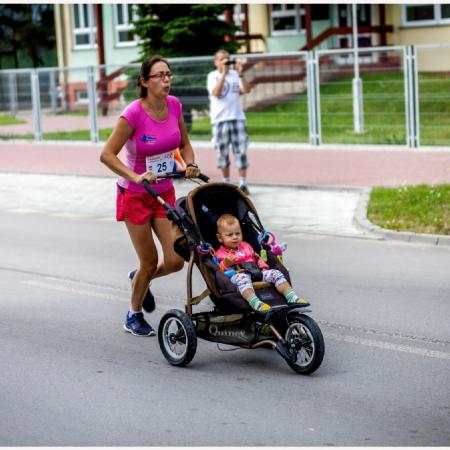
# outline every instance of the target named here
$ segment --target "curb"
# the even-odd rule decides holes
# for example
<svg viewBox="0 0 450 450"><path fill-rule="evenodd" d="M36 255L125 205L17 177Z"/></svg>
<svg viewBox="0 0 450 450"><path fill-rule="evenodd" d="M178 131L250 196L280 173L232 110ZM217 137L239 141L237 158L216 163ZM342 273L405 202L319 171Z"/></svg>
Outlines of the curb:
<svg viewBox="0 0 450 450"><path fill-rule="evenodd" d="M374 224L367 219L367 209L372 188L364 188L361 193L361 195L355 212L354 221L358 226L380 236L385 239L398 240L398 241L409 242L422 243L431 245L444 246L450 247L450 236L438 235L388 230Z"/></svg>
<svg viewBox="0 0 450 450"><path fill-rule="evenodd" d="M322 144L319 146L312 145L306 142L266 142L252 141L249 145L249 150L272 149L276 149L300 151L309 151L313 150L317 152L324 151L357 151L377 152L424 153L428 153L432 152L439 153L450 153L450 146L422 146L418 148L411 148L406 145L380 144L348 144L343 143L329 144ZM88 140L83 140L79 141L73 140L43 140L39 141L24 139L2 139L0 143L8 143L12 144L16 143L25 144L48 145L91 146L95 148L102 148L106 141L100 141L96 143ZM194 148L205 149L212 149L213 147L210 139L205 140L190 140L191 144Z"/></svg>

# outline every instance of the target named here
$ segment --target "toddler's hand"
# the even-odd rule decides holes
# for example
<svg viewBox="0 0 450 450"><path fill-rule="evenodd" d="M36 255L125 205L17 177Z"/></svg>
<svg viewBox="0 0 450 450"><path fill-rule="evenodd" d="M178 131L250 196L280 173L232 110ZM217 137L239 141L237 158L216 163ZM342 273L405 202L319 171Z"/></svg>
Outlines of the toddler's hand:
<svg viewBox="0 0 450 450"><path fill-rule="evenodd" d="M235 257L230 255L231 256L227 256L224 258L224 262L225 266L229 267L233 267L235 264L236 259Z"/></svg>

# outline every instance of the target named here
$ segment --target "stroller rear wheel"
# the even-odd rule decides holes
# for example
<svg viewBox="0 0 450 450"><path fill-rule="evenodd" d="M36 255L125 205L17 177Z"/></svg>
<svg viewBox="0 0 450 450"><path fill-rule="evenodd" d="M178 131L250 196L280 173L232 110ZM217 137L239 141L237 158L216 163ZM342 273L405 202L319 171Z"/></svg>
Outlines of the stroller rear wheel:
<svg viewBox="0 0 450 450"><path fill-rule="evenodd" d="M296 372L300 374L309 374L318 369L322 362L324 355L325 349L323 337L320 329L316 322L308 316L303 314L296 314L288 317L289 326L286 331L285 336L286 345L290 355L290 358L286 360L290 367Z"/></svg>
<svg viewBox="0 0 450 450"><path fill-rule="evenodd" d="M196 352L197 344L197 338L195 328L190 318L187 314L179 310L173 309L165 313L160 322L158 330L158 338L160 347L163 354L170 364L177 366L186 366L193 358Z"/></svg>

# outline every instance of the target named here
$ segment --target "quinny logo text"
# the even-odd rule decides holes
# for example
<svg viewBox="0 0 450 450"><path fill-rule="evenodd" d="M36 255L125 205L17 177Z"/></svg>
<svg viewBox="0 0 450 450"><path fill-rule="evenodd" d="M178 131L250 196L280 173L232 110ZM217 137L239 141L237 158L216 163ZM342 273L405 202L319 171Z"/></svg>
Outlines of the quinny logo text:
<svg viewBox="0 0 450 450"><path fill-rule="evenodd" d="M226 329L222 329L220 330L217 325L210 325L209 328L209 333L214 336L243 337L245 336L245 331L241 329L232 329L230 328Z"/></svg>

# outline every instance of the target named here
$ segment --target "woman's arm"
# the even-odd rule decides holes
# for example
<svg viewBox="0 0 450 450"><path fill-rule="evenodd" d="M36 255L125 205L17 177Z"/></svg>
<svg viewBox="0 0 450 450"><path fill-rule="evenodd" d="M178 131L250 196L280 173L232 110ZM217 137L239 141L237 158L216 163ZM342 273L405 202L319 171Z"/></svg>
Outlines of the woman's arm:
<svg viewBox="0 0 450 450"><path fill-rule="evenodd" d="M106 165L110 169L118 175L138 184L142 183L144 179L150 182L154 182L156 178L153 175L151 171L146 172L142 174L137 174L125 165L118 157L118 155L128 139L132 136L133 130L127 120L120 117L117 124L102 150L100 157L100 161Z"/></svg>

